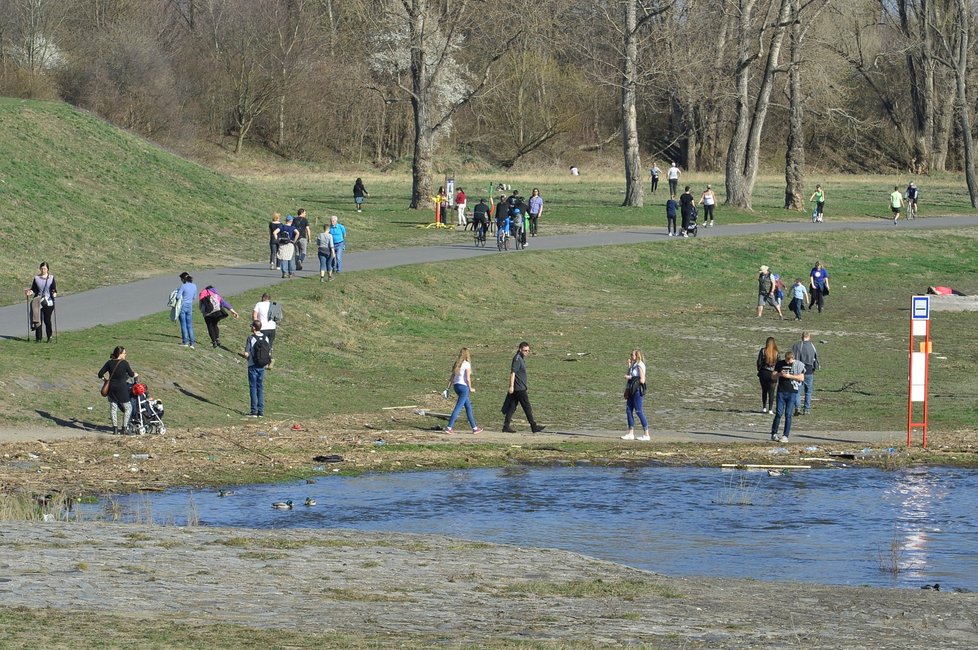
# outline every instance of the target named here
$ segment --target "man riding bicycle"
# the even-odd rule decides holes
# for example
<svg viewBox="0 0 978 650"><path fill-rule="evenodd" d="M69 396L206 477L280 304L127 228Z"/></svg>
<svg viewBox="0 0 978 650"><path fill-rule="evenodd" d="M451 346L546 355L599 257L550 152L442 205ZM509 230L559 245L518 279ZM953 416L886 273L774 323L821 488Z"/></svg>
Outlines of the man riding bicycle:
<svg viewBox="0 0 978 650"><path fill-rule="evenodd" d="M917 204L919 195L919 191L914 182L910 182L905 193L905 198L907 207L908 219L914 219L917 212Z"/></svg>
<svg viewBox="0 0 978 650"><path fill-rule="evenodd" d="M489 226L489 219L490 207L486 204L486 200L482 198L473 210L473 215L472 219L473 229L481 241L485 241L485 236Z"/></svg>

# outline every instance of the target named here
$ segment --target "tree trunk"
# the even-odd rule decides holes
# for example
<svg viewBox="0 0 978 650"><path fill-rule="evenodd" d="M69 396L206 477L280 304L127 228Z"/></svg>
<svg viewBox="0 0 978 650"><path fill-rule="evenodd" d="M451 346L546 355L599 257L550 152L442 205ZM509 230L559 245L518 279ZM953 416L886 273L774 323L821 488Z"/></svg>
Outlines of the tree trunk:
<svg viewBox="0 0 978 650"><path fill-rule="evenodd" d="M801 50L802 28L800 17L800 0L792 0L792 12L795 19L791 29L790 47L791 65L789 72L789 111L785 174L785 198L784 209L801 211L805 209L804 192L805 170L804 123L804 111L801 86Z"/></svg>
<svg viewBox="0 0 978 650"><path fill-rule="evenodd" d="M956 0L957 9L959 14L958 28L959 30L957 55L954 69L956 80L958 118L962 137L962 147L964 155L964 169L972 208L978 207L978 185L976 181L974 147L970 119L970 110L967 97L966 84L967 75L970 20L970 3L966 0Z"/></svg>
<svg viewBox="0 0 978 650"><path fill-rule="evenodd" d="M623 143L626 188L623 206L643 207L643 196L642 169L639 149L636 104L637 66L637 15L636 0L625 0L624 59L622 69L622 86L621 90L622 104L622 121Z"/></svg>
<svg viewBox="0 0 978 650"><path fill-rule="evenodd" d="M750 54L748 48L756 41L752 37L750 26L756 0L740 0L740 23L738 37L739 44L736 74L736 98L734 130L729 144L726 165L726 204L752 210L752 193L757 178L761 136L769 105L774 80L791 5L791 0L779 0L780 6L775 24L766 28L757 42L763 44L763 33L770 31L771 35L767 47L764 68L758 81L756 94L751 94L751 76L752 62L755 56ZM757 58L763 55L759 51Z"/></svg>
<svg viewBox="0 0 978 650"><path fill-rule="evenodd" d="M285 143L285 113L286 97L283 93L279 98L278 115L278 126L277 145L280 152L284 149Z"/></svg>
<svg viewBox="0 0 978 650"><path fill-rule="evenodd" d="M434 193L432 180L435 143L435 132L427 125L428 115L427 108L422 101L412 98L415 120L414 154L412 166L412 197L410 208L415 209L431 209L433 205L432 197Z"/></svg>

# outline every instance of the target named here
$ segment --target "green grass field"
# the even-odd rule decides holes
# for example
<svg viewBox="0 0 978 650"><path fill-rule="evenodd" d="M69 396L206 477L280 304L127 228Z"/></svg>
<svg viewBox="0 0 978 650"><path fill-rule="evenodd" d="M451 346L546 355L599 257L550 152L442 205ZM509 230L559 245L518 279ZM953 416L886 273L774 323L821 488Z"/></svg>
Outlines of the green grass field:
<svg viewBox="0 0 978 650"><path fill-rule="evenodd" d="M343 275L331 284L304 279L275 290L288 315L276 342L276 364L266 379L267 413L273 418L326 424L337 415L363 415L364 421L383 422L382 407L414 404L450 408L439 395L459 346L473 349L476 415L484 426L498 427L509 362L519 339L530 340L535 351L528 363L532 398L540 420L556 428L620 428L623 423L621 391L626 357L633 346L644 348L650 365L653 429L762 431L768 420L760 415L754 365L757 350L769 334L786 350L799 338L802 327L811 328L824 365L816 384L817 428L845 430L899 429L905 426L909 296L932 284L950 284L969 293L978 293L978 271L972 261L978 229L932 232L820 233L807 240L739 238L700 239L673 246L665 242L572 251L507 253L480 259ZM195 353L179 347L179 328L162 313L132 323L62 334L57 344L40 346L19 341L1 343L8 363L0 407L7 422L38 422L38 415L56 421L106 423L105 407L94 374L116 343L128 347L132 364L166 406L169 426L237 424L248 407L244 360L232 353L201 347ZM930 427L965 430L977 426L973 313L934 313ZM813 260L822 259L831 273L833 290L823 315L807 313L801 324L779 320L769 307L761 320L754 316L757 266L765 262L788 277L806 276ZM228 346L244 341L246 321L225 321L222 338ZM245 313L259 295L254 292L231 299Z"/></svg>

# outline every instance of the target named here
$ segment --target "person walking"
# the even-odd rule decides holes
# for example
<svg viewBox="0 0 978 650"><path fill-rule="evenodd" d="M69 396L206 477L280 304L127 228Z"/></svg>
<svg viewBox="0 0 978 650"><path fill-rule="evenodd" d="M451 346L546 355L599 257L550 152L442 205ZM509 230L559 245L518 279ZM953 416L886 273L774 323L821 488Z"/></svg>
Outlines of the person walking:
<svg viewBox="0 0 978 650"><path fill-rule="evenodd" d="M295 243L296 247L295 260L295 270L303 270L303 264L306 258L307 253L308 241L311 237L309 222L304 208L300 208L293 222L293 226L295 229Z"/></svg>
<svg viewBox="0 0 978 650"><path fill-rule="evenodd" d="M804 365L795 359L794 352L788 351L783 360L778 362L776 369L778 379L776 412L772 423L771 434L771 441L789 442L793 416L797 408L799 387L804 380ZM779 439L778 434L779 425L782 417L784 417L784 429Z"/></svg>
<svg viewBox="0 0 978 650"><path fill-rule="evenodd" d="M211 284L199 293L199 306L207 327L213 348L221 347L219 323L230 314L236 319L240 316L232 307L217 291Z"/></svg>
<svg viewBox="0 0 978 650"><path fill-rule="evenodd" d="M819 313L823 312L824 304L824 297L829 295L829 274L820 261L816 261L810 273L810 289L809 310L815 304Z"/></svg>
<svg viewBox="0 0 978 650"><path fill-rule="evenodd" d="M678 191L678 184L681 173L676 163L673 161L667 171L667 178L669 186L670 195L676 195Z"/></svg>
<svg viewBox="0 0 978 650"><path fill-rule="evenodd" d="M681 229L682 237L688 237L687 231L691 222L692 212L694 208L695 200L690 190L690 186L686 186L684 191L679 200L680 204L681 218Z"/></svg>
<svg viewBox="0 0 978 650"><path fill-rule="evenodd" d="M519 345L516 353L513 358L509 375L508 392L503 407L504 420L503 431L509 433L517 432L510 425L518 404L522 408L533 433L541 432L546 428L538 424L534 418L528 396L528 387L525 360L530 353L530 344L524 340Z"/></svg>
<svg viewBox="0 0 978 650"><path fill-rule="evenodd" d="M278 245L277 256L280 270L283 278L293 276L295 269L295 260L296 250L295 241L297 237L297 232L294 226L294 217L291 215L287 215L285 224L281 225L274 231L273 236L277 239Z"/></svg>
<svg viewBox="0 0 978 650"><path fill-rule="evenodd" d="M472 368L469 348L463 346L460 350L451 372L449 380L449 386L457 396L456 404L449 419L448 424L444 430L448 434L455 434L454 425L463 407L473 434L478 434L484 430L476 424L469 394L475 392L472 382Z"/></svg>
<svg viewBox="0 0 978 650"><path fill-rule="evenodd" d="M812 217L812 222L822 222L824 218L825 193L820 184L818 184L810 198L810 202L815 201L816 205Z"/></svg>
<svg viewBox="0 0 978 650"><path fill-rule="evenodd" d="M757 359L757 374L761 388L762 406L762 413L774 412L774 403L777 389L778 379L776 367L780 359L779 351L774 337L768 337L764 346L759 351Z"/></svg>
<svg viewBox="0 0 978 650"><path fill-rule="evenodd" d="M362 207L365 198L369 195L361 178L357 177L353 187L353 193L356 210L358 212L362 212Z"/></svg>
<svg viewBox="0 0 978 650"><path fill-rule="evenodd" d="M323 224L323 231L317 237L317 252L319 261L320 273L320 283L324 282L325 277L330 281L334 278L331 266L332 258L335 254L335 248L332 235L330 233L330 224Z"/></svg>
<svg viewBox="0 0 978 650"><path fill-rule="evenodd" d="M50 273L47 262L40 262L38 274L34 276L31 286L25 290L25 296L29 301L30 326L35 335L35 342L42 342L42 326L46 333L46 341L50 343L54 331L52 320L55 309L55 299L57 295L57 287L55 278Z"/></svg>
<svg viewBox="0 0 978 650"><path fill-rule="evenodd" d="M643 355L640 349L633 349L628 360L628 370L625 375L626 383L624 394L626 405L625 409L628 432L620 438L627 440L651 441L648 422L644 412L644 406L643 402L646 391L646 384L647 370ZM643 428L643 435L636 438L634 434L634 417L636 413Z"/></svg>
<svg viewBox="0 0 978 650"><path fill-rule="evenodd" d="M661 173L661 171L657 164L657 162L653 162L652 168L650 169L651 189L651 193L655 193L657 189L658 184Z"/></svg>
<svg viewBox="0 0 978 650"><path fill-rule="evenodd" d="M258 321L260 324L260 329L262 333L268 340L270 349L274 348L274 343L277 331L277 323L274 317L271 298L270 294L266 292L262 294L260 301L255 304L252 313L252 321Z"/></svg>
<svg viewBox="0 0 978 650"><path fill-rule="evenodd" d="M789 307L795 315L794 320L798 321L802 320L801 313L808 301L808 291L800 278L797 278L791 288L791 299L789 303Z"/></svg>
<svg viewBox="0 0 978 650"><path fill-rule="evenodd" d="M529 200L528 211L529 209L529 231L531 237L535 237L538 230L538 221L542 213L544 205L544 201L538 188L533 188Z"/></svg>
<svg viewBox="0 0 978 650"><path fill-rule="evenodd" d="M667 232L670 237L678 235L676 224L679 209L679 205L674 194L666 201L667 227Z"/></svg>
<svg viewBox="0 0 978 650"><path fill-rule="evenodd" d="M135 379L138 375L132 369L126 358L126 349L122 346L116 346L110 356L97 373L98 378L108 382L106 394L103 388L103 393L107 397L113 434L126 433L132 414L132 408L129 379ZM118 412L121 407L123 414L123 422L121 430L118 425Z"/></svg>
<svg viewBox="0 0 978 650"><path fill-rule="evenodd" d="M814 376L816 372L821 367L817 351L811 340L811 333L806 331L802 333L802 339L791 348L796 360L804 365L804 380L801 387L802 393L798 402L803 402L804 414L810 416L813 398ZM802 404L796 404L795 414L799 415Z"/></svg>
<svg viewBox="0 0 978 650"><path fill-rule="evenodd" d="M762 265L759 270L758 281L757 317L761 317L766 303L774 307L779 315L780 319L784 319L781 307L775 299L775 284L767 265Z"/></svg>
<svg viewBox="0 0 978 650"><path fill-rule="evenodd" d="M893 216L893 224L896 224L900 216L901 211L904 205L903 195L901 193L898 186L894 186L894 190L890 195L890 205Z"/></svg>
<svg viewBox="0 0 978 650"><path fill-rule="evenodd" d="M338 222L338 217L334 215L330 217L330 225L328 231L333 240L333 254L331 257L331 269L334 274L339 274L342 269L342 255L345 250L346 232L346 228Z"/></svg>
<svg viewBox="0 0 978 650"><path fill-rule="evenodd" d="M270 363L271 359L270 344L261 331L261 322L255 319L251 324L251 333L246 340L242 356L248 360L248 365L247 369L248 375L250 399L250 417L264 417L264 405L265 407L263 388L265 369Z"/></svg>
<svg viewBox="0 0 978 650"><path fill-rule="evenodd" d="M708 184L697 205L704 205L704 223L705 227L714 227L714 210L717 200L716 193L712 190L712 186Z"/></svg>
<svg viewBox="0 0 978 650"><path fill-rule="evenodd" d="M457 225L463 227L463 229L467 226L466 209L466 195L463 188L460 187L455 198L455 204L457 212Z"/></svg>
<svg viewBox="0 0 978 650"><path fill-rule="evenodd" d="M198 296L198 287L193 281L193 277L189 274L185 272L180 275L181 283L177 290L178 298L180 302L180 309L178 315L181 331L182 346L195 349L196 342L192 319L193 310L192 309Z"/></svg>
<svg viewBox="0 0 978 650"><path fill-rule="evenodd" d="M270 252L269 261L269 269L274 271L278 266L278 232L282 225L280 212L274 212L272 219L268 224L269 234L269 248Z"/></svg>

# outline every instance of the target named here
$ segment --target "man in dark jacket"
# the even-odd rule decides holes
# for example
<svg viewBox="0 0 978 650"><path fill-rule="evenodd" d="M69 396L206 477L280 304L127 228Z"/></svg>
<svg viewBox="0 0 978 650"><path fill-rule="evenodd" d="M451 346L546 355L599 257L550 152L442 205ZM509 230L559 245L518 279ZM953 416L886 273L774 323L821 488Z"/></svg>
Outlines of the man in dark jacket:
<svg viewBox="0 0 978 650"><path fill-rule="evenodd" d="M531 432L536 433L543 431L545 427L539 425L534 418L528 396L528 389L525 359L531 350L528 343L524 341L519 344L517 352L513 359L509 376L508 393L502 409L505 417L503 431L509 433L515 433L515 429L511 428L511 420L516 410L517 404L521 406L531 427Z"/></svg>
<svg viewBox="0 0 978 650"><path fill-rule="evenodd" d="M800 391L803 393L804 415L810 415L813 392L814 374L821 367L816 349L811 340L811 333L806 331L802 335L802 340L796 343L792 349L797 360L804 364L805 377ZM795 415L800 415L800 403L796 408ZM799 402L803 401L799 396Z"/></svg>

